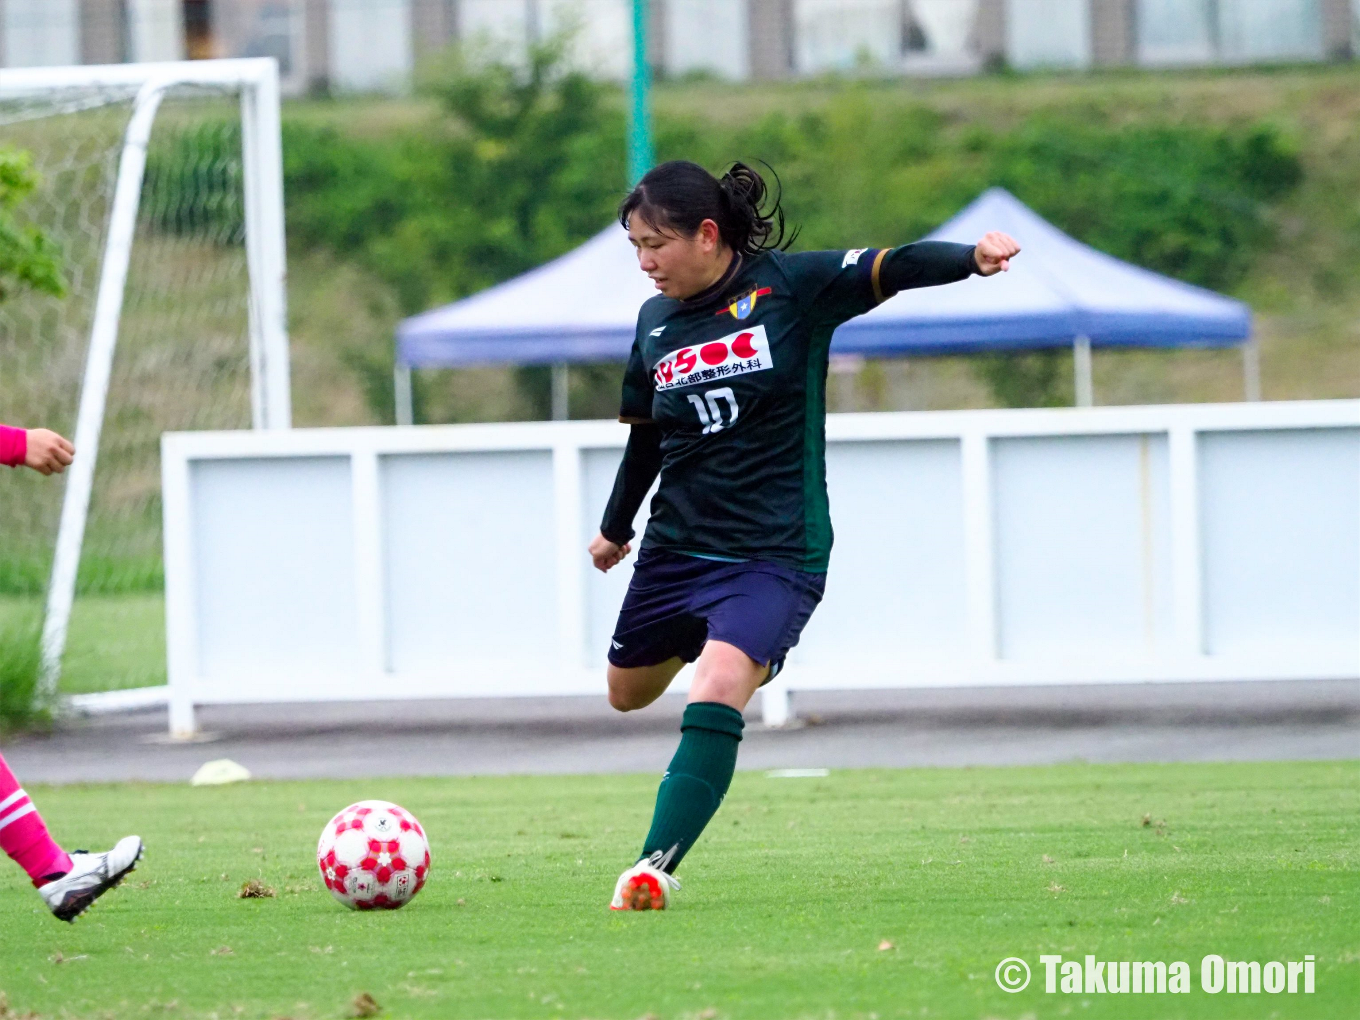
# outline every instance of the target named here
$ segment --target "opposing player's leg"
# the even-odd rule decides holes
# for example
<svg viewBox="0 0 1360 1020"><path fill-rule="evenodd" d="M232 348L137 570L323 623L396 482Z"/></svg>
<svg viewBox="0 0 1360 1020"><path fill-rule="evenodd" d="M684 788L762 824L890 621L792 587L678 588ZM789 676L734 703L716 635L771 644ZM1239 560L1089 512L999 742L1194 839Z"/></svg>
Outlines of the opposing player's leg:
<svg viewBox="0 0 1360 1020"><path fill-rule="evenodd" d="M72 922L98 899L121 883L135 868L143 853L143 843L137 835L123 837L111 850L99 853L77 850L70 852L71 870L41 886L38 891L57 919Z"/></svg>
<svg viewBox="0 0 1360 1020"><path fill-rule="evenodd" d="M52 838L40 814L0 755L0 846L28 875L36 888L70 871L71 859Z"/></svg>
<svg viewBox="0 0 1360 1020"><path fill-rule="evenodd" d="M133 869L142 852L141 840L134 836L127 837L107 853L93 854L79 850L68 854L52 839L41 816L0 755L0 847L24 869L53 914L61 920L72 921L102 895L115 886Z"/></svg>

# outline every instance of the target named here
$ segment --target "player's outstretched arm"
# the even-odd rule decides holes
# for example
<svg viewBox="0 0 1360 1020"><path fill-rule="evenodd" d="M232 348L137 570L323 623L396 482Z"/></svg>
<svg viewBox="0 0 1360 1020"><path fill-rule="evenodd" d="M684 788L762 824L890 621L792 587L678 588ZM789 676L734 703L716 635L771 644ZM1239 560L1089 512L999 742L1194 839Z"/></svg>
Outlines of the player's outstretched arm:
<svg viewBox="0 0 1360 1020"><path fill-rule="evenodd" d="M992 231L984 235L974 248L974 257L979 275L990 276L1009 269L1009 260L1021 251L1019 244L1010 236L1002 232Z"/></svg>
<svg viewBox="0 0 1360 1020"><path fill-rule="evenodd" d="M42 428L27 430L0 425L0 464L11 466L26 466L45 475L63 472L72 462L74 455L74 447L68 440L53 431Z"/></svg>
<svg viewBox="0 0 1360 1020"><path fill-rule="evenodd" d="M905 290L937 286L962 281L975 274L989 276L1009 269L1009 260L1021 251L1019 244L1008 235L1000 232L988 232L975 246L943 241L924 240L880 251L871 264L870 275L876 304Z"/></svg>

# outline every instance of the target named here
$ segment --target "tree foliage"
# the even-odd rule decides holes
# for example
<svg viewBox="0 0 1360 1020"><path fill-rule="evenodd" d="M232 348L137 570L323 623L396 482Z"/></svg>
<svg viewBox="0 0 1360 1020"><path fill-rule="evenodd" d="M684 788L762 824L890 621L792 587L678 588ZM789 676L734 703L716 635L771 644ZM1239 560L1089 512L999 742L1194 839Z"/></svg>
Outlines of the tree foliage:
<svg viewBox="0 0 1360 1020"><path fill-rule="evenodd" d="M0 149L0 302L10 297L17 287L26 287L58 297L65 293L61 255L56 245L34 226L24 225L16 215L17 209L36 187L38 180L28 153L11 149Z"/></svg>
<svg viewBox="0 0 1360 1020"><path fill-rule="evenodd" d="M475 292L568 251L607 224L625 181L622 115L608 99L608 87L565 65L561 40L533 48L524 68L455 50L426 80L425 91L439 100L440 114L433 122L400 136L357 140L330 128L286 126L285 153L290 237L304 244L322 244L357 258L394 285L404 308L410 312Z"/></svg>
<svg viewBox="0 0 1360 1020"><path fill-rule="evenodd" d="M779 172L790 220L801 227L798 248L888 246L920 238L992 185L1004 186L1064 231L1112 255L1194 284L1229 292L1240 284L1275 230L1272 209L1301 183L1302 165L1285 137L1269 123L1223 127L1181 122L1123 122L1101 109L1040 113L1011 124L984 125L897 98L887 101L882 87L850 85L808 113L776 111L739 125L697 115L657 116L658 159L690 158L718 171L733 159L764 160ZM408 312L474 292L561 254L608 224L624 186L622 106L609 88L564 65L561 46L548 46L521 68L454 54L426 85L441 104L435 123L374 140L289 124L285 143L290 235L294 243L321 244L359 260L391 282ZM1071 390L1058 355L1026 354L978 361L977 370L999 403L1014 405L1063 403ZM375 393L385 389L391 356L374 367ZM543 390L546 382L526 372L524 385Z"/></svg>

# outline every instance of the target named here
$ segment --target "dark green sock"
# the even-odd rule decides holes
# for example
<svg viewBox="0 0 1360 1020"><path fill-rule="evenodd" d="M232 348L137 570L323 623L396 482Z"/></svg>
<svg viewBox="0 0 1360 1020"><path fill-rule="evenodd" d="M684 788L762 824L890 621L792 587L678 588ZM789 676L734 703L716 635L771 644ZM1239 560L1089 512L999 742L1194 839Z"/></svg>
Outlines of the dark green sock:
<svg viewBox="0 0 1360 1020"><path fill-rule="evenodd" d="M643 859L655 852L671 853L663 869L672 873L693 845L719 807L732 779L744 723L741 713L729 706L713 702L700 702L687 705L682 719L680 744L660 785L651 826L644 845Z"/></svg>

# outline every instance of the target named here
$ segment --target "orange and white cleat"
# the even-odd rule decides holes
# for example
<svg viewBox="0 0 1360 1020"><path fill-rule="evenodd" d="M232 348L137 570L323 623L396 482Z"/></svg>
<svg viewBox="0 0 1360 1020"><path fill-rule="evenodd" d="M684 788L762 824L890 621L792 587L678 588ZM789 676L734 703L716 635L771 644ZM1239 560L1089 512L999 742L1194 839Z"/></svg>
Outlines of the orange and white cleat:
<svg viewBox="0 0 1360 1020"><path fill-rule="evenodd" d="M679 880L662 869L669 856L658 851L625 871L619 878L610 907L611 910L660 910L668 908L671 891L681 889Z"/></svg>

